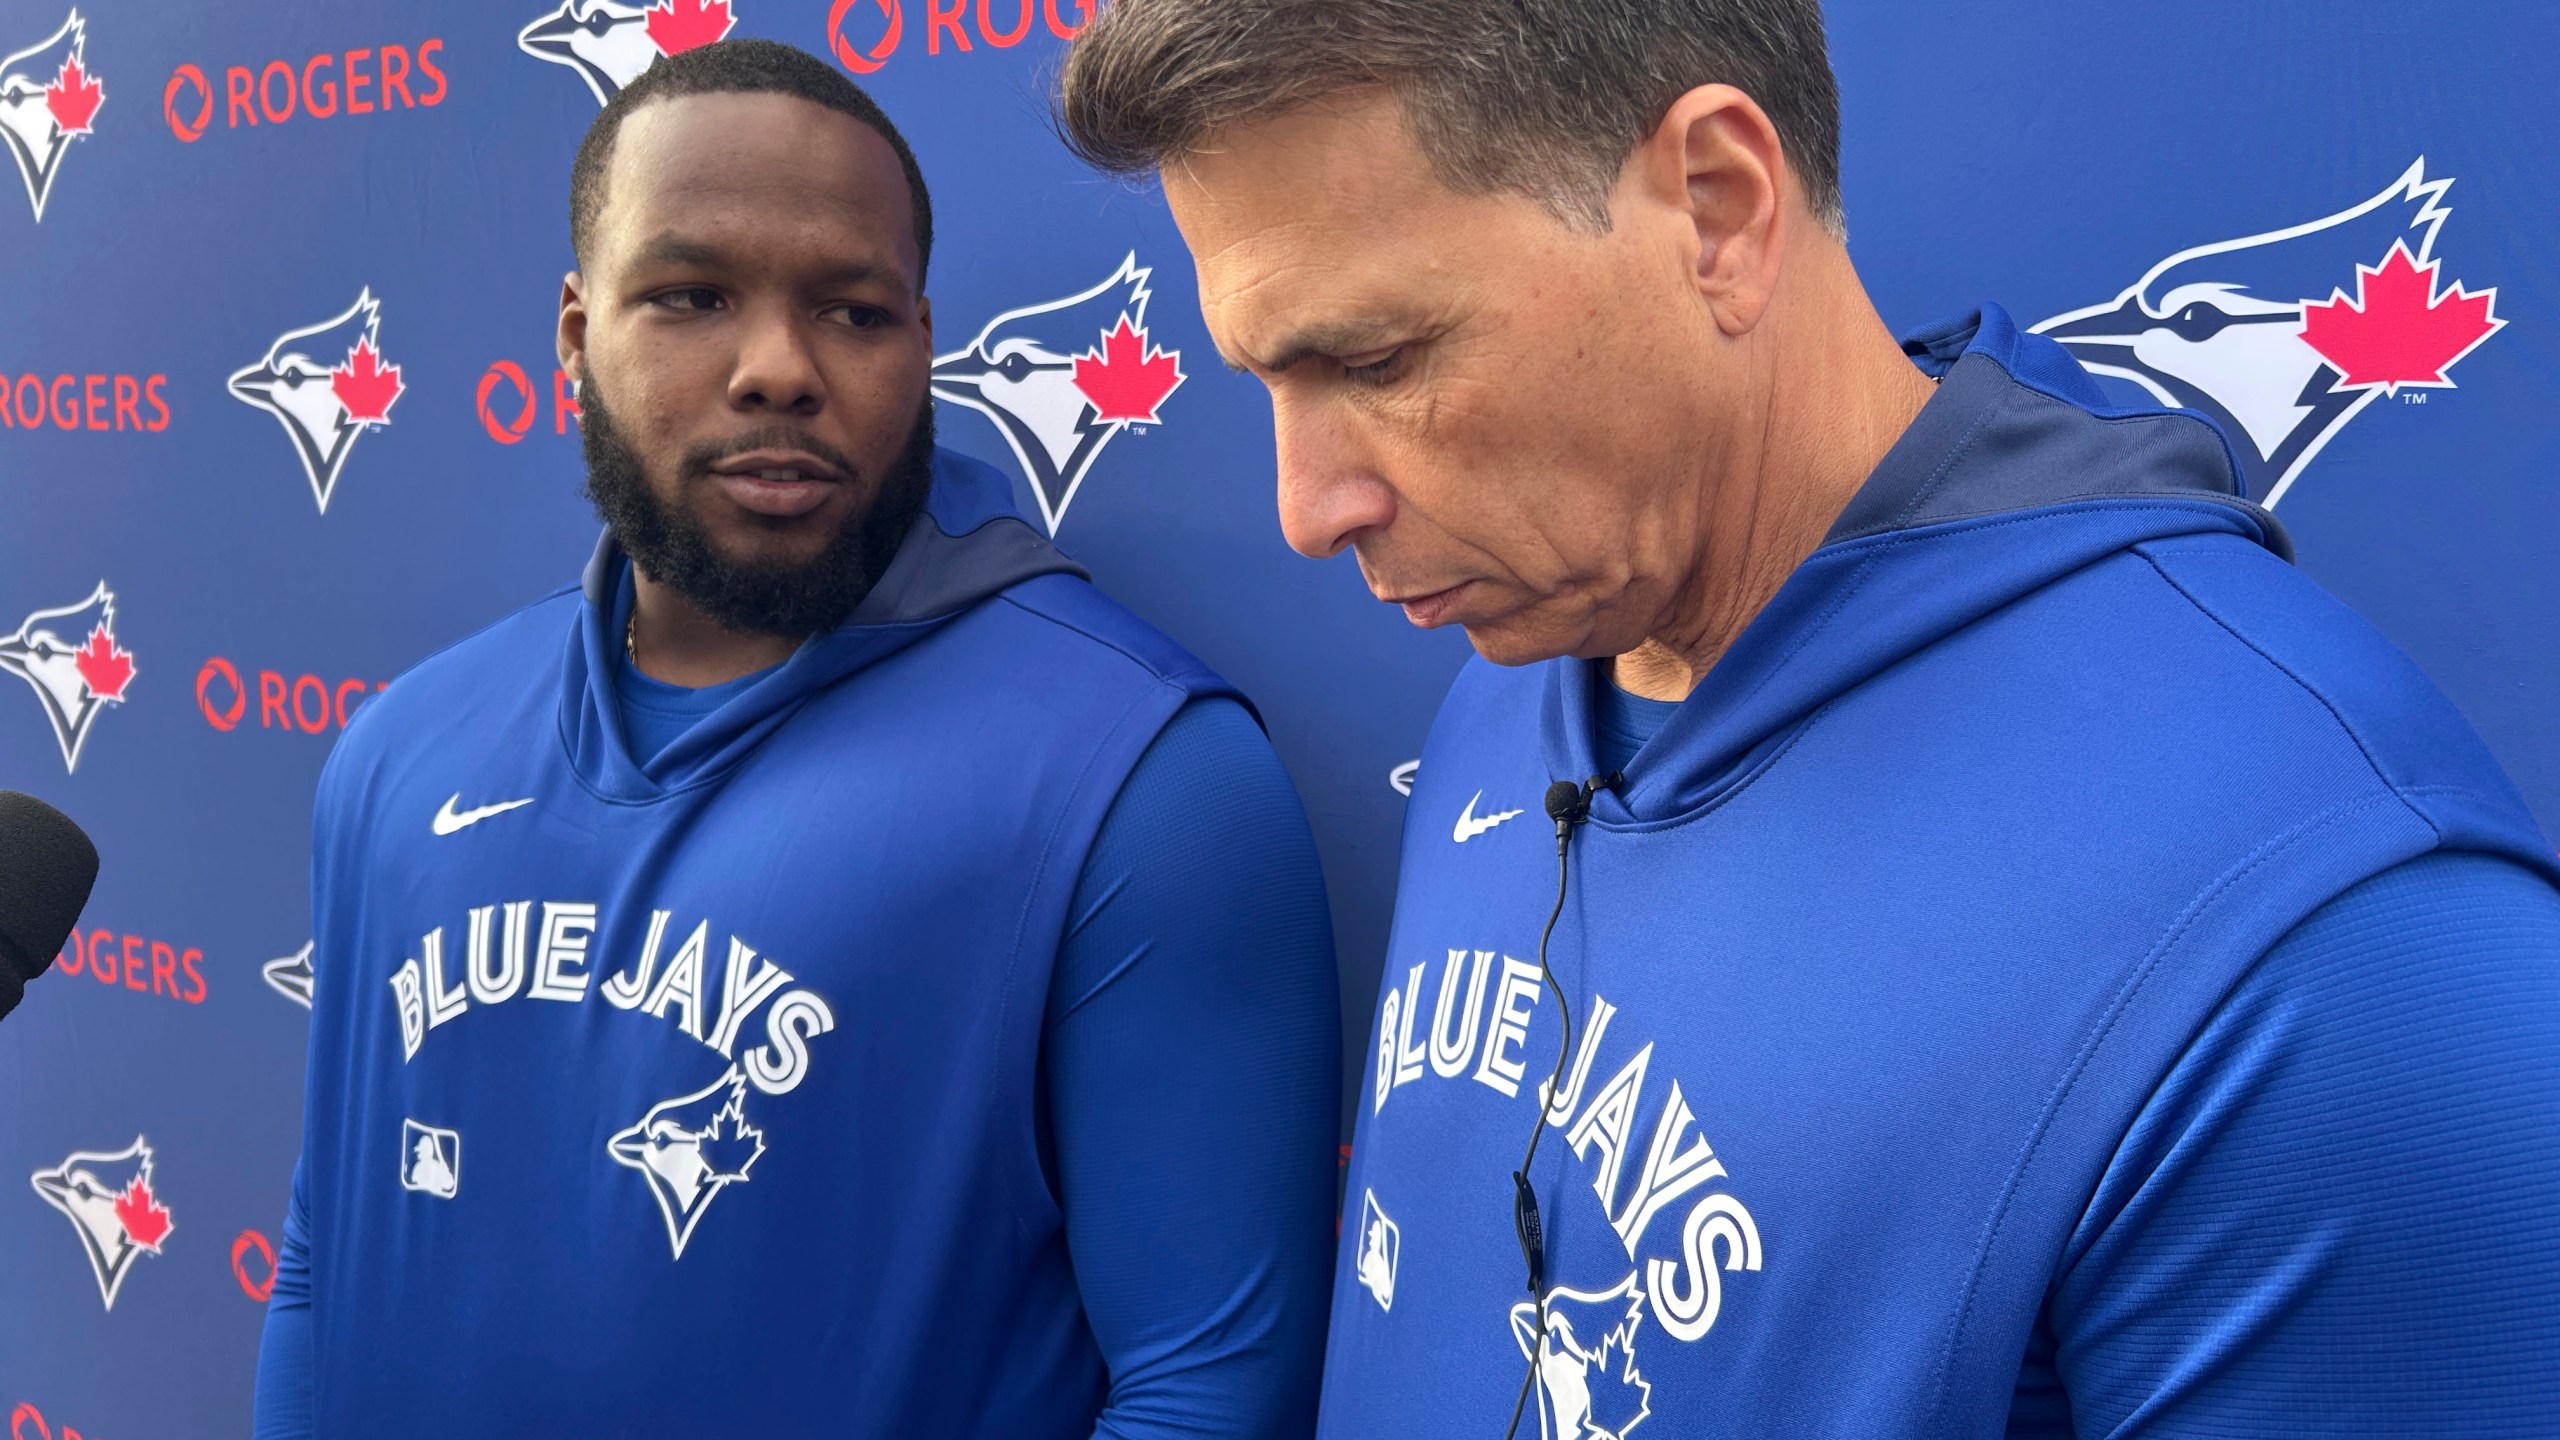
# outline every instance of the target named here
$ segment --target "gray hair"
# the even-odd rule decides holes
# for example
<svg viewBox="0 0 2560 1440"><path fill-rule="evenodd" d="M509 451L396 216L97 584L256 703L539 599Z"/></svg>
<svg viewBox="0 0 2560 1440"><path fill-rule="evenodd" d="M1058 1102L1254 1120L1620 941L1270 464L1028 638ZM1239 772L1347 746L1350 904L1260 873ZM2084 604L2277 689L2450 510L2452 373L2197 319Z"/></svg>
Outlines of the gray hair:
<svg viewBox="0 0 2560 1440"><path fill-rule="evenodd" d="M1609 197L1628 155L1683 93L1700 85L1726 82L1750 95L1768 114L1812 212L1835 234L1841 233L1838 95L1827 54L1819 0L1483 0L1462 7L1445 0L1119 0L1094 18L1070 49L1059 80L1057 124L1069 148L1099 169L1125 175L1161 170L1235 125L1262 120L1338 92L1377 85L1400 97L1422 150L1443 182L1463 193L1517 192L1570 223L1606 230Z"/></svg>

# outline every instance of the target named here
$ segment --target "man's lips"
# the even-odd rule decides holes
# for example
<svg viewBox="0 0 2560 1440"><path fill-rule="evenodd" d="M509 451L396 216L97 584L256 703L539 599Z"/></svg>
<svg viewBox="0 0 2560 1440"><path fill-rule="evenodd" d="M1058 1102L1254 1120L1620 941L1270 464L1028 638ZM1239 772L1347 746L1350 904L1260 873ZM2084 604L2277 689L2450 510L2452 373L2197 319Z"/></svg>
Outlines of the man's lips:
<svg viewBox="0 0 2560 1440"><path fill-rule="evenodd" d="M1462 581L1455 585L1435 591L1380 597L1384 602L1401 606L1410 623L1422 628L1434 628L1451 620L1461 597L1475 581Z"/></svg>
<svg viewBox="0 0 2560 1440"><path fill-rule="evenodd" d="M709 467L715 480L732 501L749 512L785 518L807 515L825 502L833 488L845 480L838 469L806 452L791 450L764 450L725 458Z"/></svg>

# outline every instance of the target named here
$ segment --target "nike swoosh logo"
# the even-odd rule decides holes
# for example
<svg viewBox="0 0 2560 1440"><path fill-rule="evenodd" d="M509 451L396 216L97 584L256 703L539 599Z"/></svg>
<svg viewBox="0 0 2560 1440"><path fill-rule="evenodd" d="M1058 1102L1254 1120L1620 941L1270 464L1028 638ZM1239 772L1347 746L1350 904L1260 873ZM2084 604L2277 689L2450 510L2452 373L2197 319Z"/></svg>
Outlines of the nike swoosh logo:
<svg viewBox="0 0 2560 1440"><path fill-rule="evenodd" d="M461 797L458 792L445 802L431 822L433 833L438 836L447 836L483 820L533 803L533 796L457 812L454 807Z"/></svg>
<svg viewBox="0 0 2560 1440"><path fill-rule="evenodd" d="M1480 818L1475 815L1475 808L1482 795L1480 790L1469 802L1453 829L1453 839L1459 844L1484 833L1503 823L1524 813L1520 808L1490 813Z"/></svg>

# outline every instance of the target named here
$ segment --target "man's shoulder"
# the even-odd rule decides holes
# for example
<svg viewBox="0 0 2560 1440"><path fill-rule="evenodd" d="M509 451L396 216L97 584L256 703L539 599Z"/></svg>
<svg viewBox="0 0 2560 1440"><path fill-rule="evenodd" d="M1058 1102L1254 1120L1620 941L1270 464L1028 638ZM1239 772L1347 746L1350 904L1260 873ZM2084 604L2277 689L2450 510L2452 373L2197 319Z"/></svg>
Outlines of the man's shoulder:
<svg viewBox="0 0 2560 1440"><path fill-rule="evenodd" d="M2200 643L2236 655L2263 688L2194 693L2191 704L2272 705L2281 696L2314 723L2343 735L2381 783L2409 798L2466 791L2476 800L2521 814L2523 806L2500 766L2460 712L2409 656L2363 617L2298 569L2255 546L2222 536L2200 536L2144 544L2132 553L2157 573L2177 608L2190 609L2208 621ZM2263 760L2282 764L2286 754L2280 734L2270 733Z"/></svg>
<svg viewBox="0 0 2560 1440"><path fill-rule="evenodd" d="M1008 586L982 608L990 625L1024 630L1027 643L1058 660L1090 667L1100 673L1121 672L1136 680L1166 684L1194 694L1235 693L1217 673L1174 640L1103 593L1094 583L1074 574L1052 572Z"/></svg>

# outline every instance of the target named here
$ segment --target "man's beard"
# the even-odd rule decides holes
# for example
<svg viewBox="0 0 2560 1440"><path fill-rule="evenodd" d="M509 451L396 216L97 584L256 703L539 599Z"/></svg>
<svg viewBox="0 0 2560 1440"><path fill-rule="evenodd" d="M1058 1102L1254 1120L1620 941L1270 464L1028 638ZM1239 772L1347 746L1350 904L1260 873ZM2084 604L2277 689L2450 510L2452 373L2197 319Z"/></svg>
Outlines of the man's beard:
<svg viewBox="0 0 2560 1440"><path fill-rule="evenodd" d="M653 492L637 454L622 436L592 379L581 375L582 447L587 468L586 494L616 541L646 577L681 594L725 629L797 639L831 630L844 621L873 589L923 509L930 486L934 433L933 400L925 398L904 448L885 474L866 512L848 519L817 555L798 563L743 560L723 555L682 498L710 481L710 466L725 457L762 449L801 449L833 465L849 484L859 482L859 469L847 456L788 424L770 426L735 439L689 448L677 462L679 500L672 505Z"/></svg>

